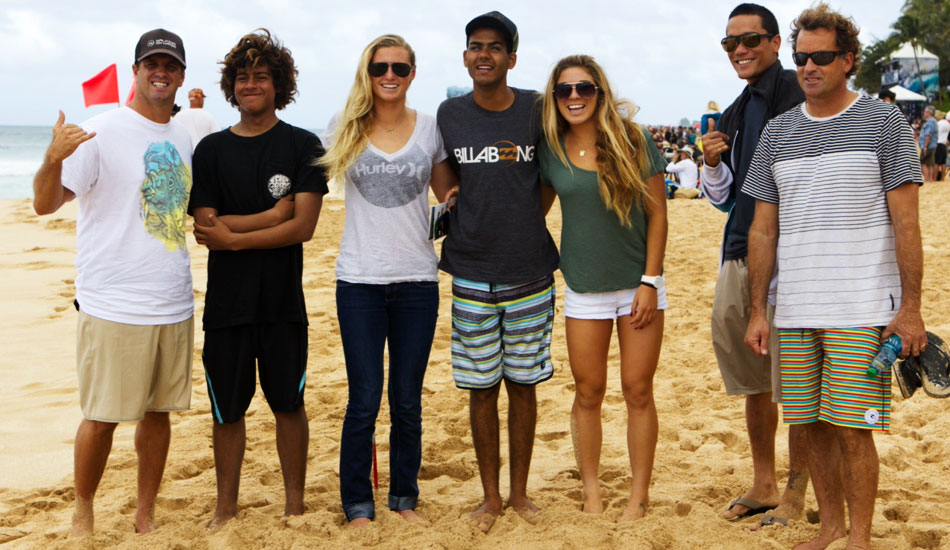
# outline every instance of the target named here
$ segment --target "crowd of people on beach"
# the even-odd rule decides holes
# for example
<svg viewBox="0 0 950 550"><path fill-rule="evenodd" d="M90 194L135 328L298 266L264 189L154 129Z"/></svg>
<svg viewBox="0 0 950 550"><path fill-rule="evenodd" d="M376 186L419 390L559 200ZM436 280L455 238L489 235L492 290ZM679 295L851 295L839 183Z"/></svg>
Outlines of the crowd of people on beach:
<svg viewBox="0 0 950 550"><path fill-rule="evenodd" d="M463 57L474 91L444 101L434 116L406 107L417 64L412 46L395 33L377 37L363 49L346 103L329 123L328 140L279 120L277 113L295 99L297 70L290 51L264 28L241 37L221 63L221 93L238 112L238 122L195 142L171 117L176 93L185 79L186 58L181 36L161 28L144 33L134 49L135 97L127 107L106 112L76 126L59 116L46 157L34 180L34 209L44 215L77 198L77 358L82 419L75 441L75 536L93 533L93 499L104 471L117 422L137 422L135 443L139 464L136 530L150 533L170 440L169 413L190 407L194 299L186 234L190 214L197 243L209 249L202 358L211 408L217 505L208 527L216 528L236 518L246 431L244 418L258 381L275 418L275 440L284 482L286 515L303 515L309 429L304 400L307 381L308 323L302 283L304 243L313 236L330 179L344 183L345 221L336 267L336 304L349 387L340 440L340 502L349 526L364 527L376 517L371 477L373 438L386 378L383 351L387 348L390 419L388 509L416 522L422 443L422 388L437 324L439 269L452 275L451 358L454 381L469 397L472 440L484 497L470 521L486 533L507 507L533 523L544 521L527 488L537 417L536 387L554 374L551 345L555 314L555 269L564 274L566 342L575 389L570 421L585 513L604 513L599 472L611 334L618 334L631 480L624 522L646 516L659 426L652 388L669 307L664 274L668 196L703 197L727 215L711 319L712 343L727 394L743 396L754 473L749 488L721 512L725 522L757 516L756 528L801 518L809 478L819 504L820 531L797 548L816 549L848 536L848 548L869 548L879 465L872 434L890 430L891 373L872 377L865 372L884 339L899 335L903 356L920 354L927 344L920 308L922 257L917 201L923 177L911 127L896 107L846 88L862 59L855 22L820 2L792 22L793 71L777 60L782 37L771 10L745 2L729 13L721 45L732 69L748 85L722 113L712 101L701 127L647 127L634 122L634 104L616 96L602 67L589 55L570 55L557 62L540 92L507 86L507 73L516 68L519 35L515 23L496 10L476 17L466 25ZM440 202L454 203L439 259L429 236L429 189ZM509 495L501 495L498 397L503 384L508 395ZM776 477L777 402L789 427L789 475L783 491ZM546 227L545 217L556 198L563 218L559 250Z"/></svg>

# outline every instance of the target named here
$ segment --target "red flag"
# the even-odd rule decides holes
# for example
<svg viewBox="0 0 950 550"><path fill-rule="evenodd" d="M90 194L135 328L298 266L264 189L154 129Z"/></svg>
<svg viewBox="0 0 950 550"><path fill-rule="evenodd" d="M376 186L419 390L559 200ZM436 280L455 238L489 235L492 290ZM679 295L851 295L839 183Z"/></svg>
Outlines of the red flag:
<svg viewBox="0 0 950 550"><path fill-rule="evenodd" d="M83 94L86 107L99 104L119 103L119 97L117 77L117 68L115 63L108 67L90 79L82 83Z"/></svg>
<svg viewBox="0 0 950 550"><path fill-rule="evenodd" d="M133 77L133 81L127 96L125 103L125 105L129 105L133 99L135 95L136 87L135 80Z"/></svg>

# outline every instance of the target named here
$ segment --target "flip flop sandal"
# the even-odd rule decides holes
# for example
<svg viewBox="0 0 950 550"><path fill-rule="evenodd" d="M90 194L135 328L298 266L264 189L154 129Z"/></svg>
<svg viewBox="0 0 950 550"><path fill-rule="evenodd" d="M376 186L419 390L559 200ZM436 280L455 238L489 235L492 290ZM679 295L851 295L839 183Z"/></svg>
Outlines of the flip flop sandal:
<svg viewBox="0 0 950 550"><path fill-rule="evenodd" d="M916 372L924 391L931 397L942 398L950 397L950 349L940 337L927 331L927 345L919 356L907 358L904 363ZM898 377L899 384L902 378Z"/></svg>
<svg viewBox="0 0 950 550"><path fill-rule="evenodd" d="M787 518L770 514L764 514L760 521L760 525L764 527L766 526L777 525L788 526L789 518Z"/></svg>
<svg viewBox="0 0 950 550"><path fill-rule="evenodd" d="M771 510L777 507L776 505L767 505L755 499L746 497L740 497L733 500L727 510L732 510L737 504L745 507L748 509L743 513L731 518L727 518L727 521L736 521L763 513Z"/></svg>

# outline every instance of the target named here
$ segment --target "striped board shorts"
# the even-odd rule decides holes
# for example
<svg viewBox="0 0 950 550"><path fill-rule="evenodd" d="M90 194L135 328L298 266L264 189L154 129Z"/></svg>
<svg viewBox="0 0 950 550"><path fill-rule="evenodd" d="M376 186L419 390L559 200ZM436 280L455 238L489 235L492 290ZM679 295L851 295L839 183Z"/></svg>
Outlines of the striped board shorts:
<svg viewBox="0 0 950 550"><path fill-rule="evenodd" d="M820 420L837 426L885 431L890 429L891 374L871 377L866 372L881 345L881 326L841 329L778 329L783 417L785 424L803 424Z"/></svg>
<svg viewBox="0 0 950 550"><path fill-rule="evenodd" d="M494 387L504 378L515 383L533 385L548 379L553 375L550 347L554 318L555 289L553 274L528 284L498 284L477 282L459 278L453 278L452 333L451 347L453 374L456 385L463 389L485 389Z"/></svg>

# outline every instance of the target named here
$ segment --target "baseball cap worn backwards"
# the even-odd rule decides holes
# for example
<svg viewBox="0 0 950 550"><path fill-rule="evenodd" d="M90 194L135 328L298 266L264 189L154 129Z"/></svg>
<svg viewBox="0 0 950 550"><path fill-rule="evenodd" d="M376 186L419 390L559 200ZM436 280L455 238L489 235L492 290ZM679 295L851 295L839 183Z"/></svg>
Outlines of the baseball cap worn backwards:
<svg viewBox="0 0 950 550"><path fill-rule="evenodd" d="M501 32L505 38L510 53L516 53L518 46L518 33L516 25L509 19L501 13L497 11L491 11L473 19L466 25L465 30L467 39L476 30L484 28L489 28L497 30Z"/></svg>
<svg viewBox="0 0 950 550"><path fill-rule="evenodd" d="M139 63L143 59L154 54L163 53L169 55L181 63L184 68L186 66L185 57L185 52L182 40L178 35L164 29L159 28L144 33L140 38L135 49L135 64Z"/></svg>

